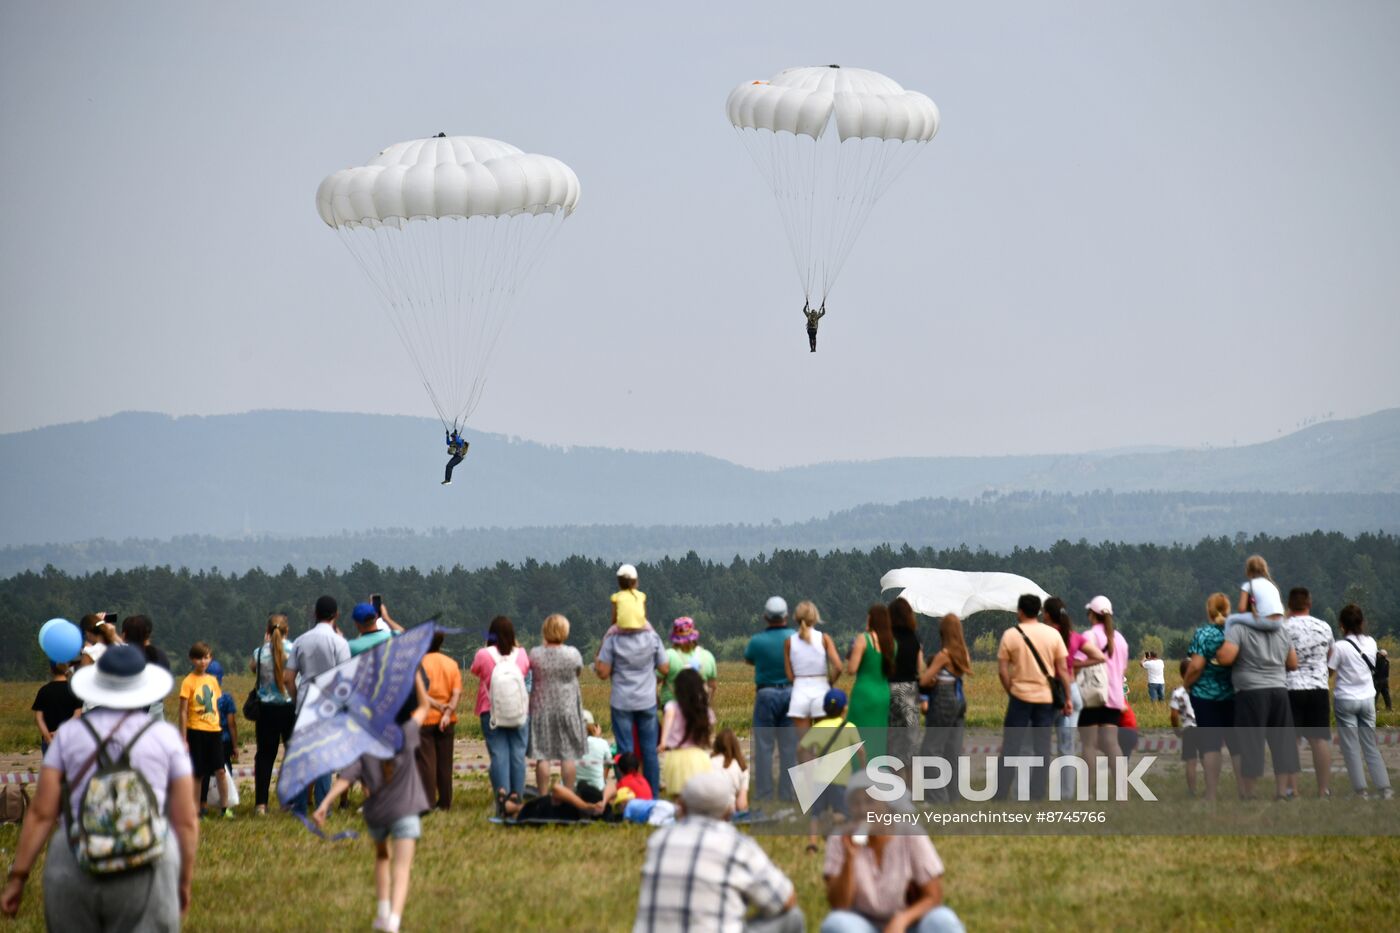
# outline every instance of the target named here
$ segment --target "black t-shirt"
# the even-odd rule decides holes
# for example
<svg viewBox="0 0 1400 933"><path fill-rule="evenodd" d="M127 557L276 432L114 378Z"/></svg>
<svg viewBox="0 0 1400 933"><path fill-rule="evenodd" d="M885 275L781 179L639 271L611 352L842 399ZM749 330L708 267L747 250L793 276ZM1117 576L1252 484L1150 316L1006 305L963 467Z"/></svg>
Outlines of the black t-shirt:
<svg viewBox="0 0 1400 933"><path fill-rule="evenodd" d="M46 727L53 733L65 722L72 718L73 714L82 708L82 702L72 691L69 682L65 681L51 681L40 688L30 709L43 713Z"/></svg>
<svg viewBox="0 0 1400 933"><path fill-rule="evenodd" d="M168 671L171 671L170 663L167 655L160 649L152 644L144 647L148 657L148 663L152 663Z"/></svg>
<svg viewBox="0 0 1400 933"><path fill-rule="evenodd" d="M894 627L892 632L896 646L894 672L889 682L911 682L917 680L918 672L918 655L921 647L916 633L910 630L898 627Z"/></svg>

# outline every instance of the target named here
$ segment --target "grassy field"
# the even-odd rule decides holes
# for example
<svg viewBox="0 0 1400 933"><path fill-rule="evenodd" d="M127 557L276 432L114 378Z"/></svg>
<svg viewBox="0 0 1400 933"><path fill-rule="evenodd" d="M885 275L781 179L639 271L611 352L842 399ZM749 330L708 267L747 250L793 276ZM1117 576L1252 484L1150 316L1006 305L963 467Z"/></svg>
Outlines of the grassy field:
<svg viewBox="0 0 1400 933"><path fill-rule="evenodd" d="M945 896L973 930L1063 926L1093 930L1148 925L1171 929L1239 928L1244 929L1387 928L1399 890L1399 837L1197 836L1084 837L934 836L947 868ZM631 927L647 830L640 827L503 828L485 822L490 799L483 778L461 778L455 810L426 817L404 929L623 930ZM366 842L322 843L286 816L254 819L245 804L236 821L204 823L189 930L228 930L366 928L372 916L371 860ZM764 836L761 844L796 883L802 905L814 930L825 909L819 857L806 854L800 838ZM37 684L0 684L0 750L15 752L34 747L29 704ZM752 693L744 665L724 665L717 705L721 723L746 732ZM993 664L980 664L970 684L970 718L974 726L997 726L1002 702ZM1142 728L1166 727L1165 706L1148 704L1140 670L1131 679ZM41 876L36 870L15 930L42 929ZM586 704L604 719L607 707L604 685L586 680ZM19 829L0 825L0 865L11 859ZM1287 805L1315 818L1333 804L1306 800ZM1399 811L1393 801L1373 811L1393 833ZM337 816L333 829L359 827L358 817ZM1198 803L1190 812L1207 825L1214 811ZM240 700L247 681L229 679ZM1263 814L1276 804L1251 804Z"/></svg>

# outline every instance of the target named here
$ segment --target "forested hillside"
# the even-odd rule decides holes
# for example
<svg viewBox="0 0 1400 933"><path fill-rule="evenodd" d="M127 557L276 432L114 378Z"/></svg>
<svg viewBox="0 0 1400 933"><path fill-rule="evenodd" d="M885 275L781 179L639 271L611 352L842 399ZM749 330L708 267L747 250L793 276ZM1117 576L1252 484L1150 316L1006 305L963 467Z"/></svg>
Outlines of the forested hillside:
<svg viewBox="0 0 1400 933"><path fill-rule="evenodd" d="M503 561L558 561L579 553L611 560L654 560L693 552L704 559L725 560L784 550L867 550L883 545L943 548L967 545L1001 552L1019 546L1045 547L1061 539L1165 544L1184 543L1241 532L1279 536L1323 529L1345 533L1400 532L1400 494L1174 493L1096 493L1077 495L1041 493L987 494L975 500L926 499L886 505L868 504L807 522L697 525L595 525L418 531L390 529L317 537L238 537L186 536L164 540L101 540L62 545L0 548L0 577L52 565L71 574L164 565L242 573L257 567L310 566L347 569L362 559L393 566L482 568Z"/></svg>
<svg viewBox="0 0 1400 933"><path fill-rule="evenodd" d="M769 595L815 599L832 631L847 637L863 623L865 608L880 596L877 582L886 571L900 566L938 566L972 570L1008 570L1026 575L1078 607L1098 592L1112 598L1121 630L1136 647L1146 635L1161 638L1168 656L1180 654L1186 633L1199 622L1208 593L1237 590L1247 554L1266 554L1282 589L1301 584L1313 590L1316 614L1330 620L1346 600L1362 604L1375 634L1394 633L1400 588L1400 537L1384 534L1315 533L1285 537L1215 537L1188 546L1058 543L1046 548L1016 548L1002 555L987 550L878 547L821 554L811 550L785 550L718 563L695 555L639 563L641 588L648 593L650 620L662 627L681 614L694 617L707 645L730 657L758 625L761 606ZM289 613L295 634L307 629L312 602L323 592L336 596L344 607L379 591L398 620L408 625L435 615L467 632L450 640L449 650L459 655L478 645L486 623L497 613L511 616L529 643L537 643L539 622L550 612L563 612L574 622L572 641L588 651L606 629L614 563L571 556L556 563L504 563L476 570L392 568L361 560L345 571L294 568L231 574L152 567L74 575L52 569L23 573L0 581L0 676L38 678L44 671L35 636L44 619L102 610L150 614L156 626L156 641L180 660L193 640L209 640L224 657L241 656L260 641L266 614L273 609ZM987 614L968 620L969 637L1003 626L1007 620Z"/></svg>

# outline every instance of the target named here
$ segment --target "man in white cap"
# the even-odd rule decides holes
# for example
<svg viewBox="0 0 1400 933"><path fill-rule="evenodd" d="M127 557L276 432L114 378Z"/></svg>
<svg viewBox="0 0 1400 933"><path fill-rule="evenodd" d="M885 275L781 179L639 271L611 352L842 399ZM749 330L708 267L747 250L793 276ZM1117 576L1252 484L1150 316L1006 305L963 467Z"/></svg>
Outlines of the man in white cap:
<svg viewBox="0 0 1400 933"><path fill-rule="evenodd" d="M727 775L717 771L694 775L683 788L678 806L680 821L655 832L648 841L634 933L682 930L706 930L721 933L797 933L806 929L791 880L772 862L755 839L739 832L727 821L733 811L734 789ZM752 910L754 919L745 920Z"/></svg>
<svg viewBox="0 0 1400 933"><path fill-rule="evenodd" d="M796 765L797 736L787 715L791 699L792 686L787 676L784 645L793 632L788 623L788 607L782 596L773 596L766 601L763 614L766 629L750 638L745 650L744 661L753 666L756 691L753 712L753 786L755 799L772 801L775 797L775 785L772 773L773 747L778 746L780 769L776 796L786 801L795 799L788 770Z"/></svg>

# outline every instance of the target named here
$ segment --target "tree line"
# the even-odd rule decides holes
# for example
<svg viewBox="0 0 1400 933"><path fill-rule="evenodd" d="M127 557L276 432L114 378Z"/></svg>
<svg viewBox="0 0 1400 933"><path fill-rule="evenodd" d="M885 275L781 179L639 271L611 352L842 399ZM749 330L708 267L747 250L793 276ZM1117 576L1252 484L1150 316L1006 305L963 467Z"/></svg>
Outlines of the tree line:
<svg viewBox="0 0 1400 933"><path fill-rule="evenodd" d="M863 625L867 606L880 599L879 580L886 571L907 565L1021 573L1078 607L1100 592L1112 598L1119 627L1135 647L1158 643L1167 657L1180 657L1212 591L1237 592L1248 554L1265 554L1281 589L1302 585L1312 590L1315 614L1331 622L1347 601L1363 606L1373 635L1397 634L1394 609L1400 588L1400 535L1315 532L1291 536L1213 537L1188 545L1119 544L1060 541L1046 548L1016 548L1003 554L982 549L879 546L864 550L783 550L725 561L703 559L695 553L638 563L641 589L648 594L649 618L664 634L673 618L686 614L695 620L705 644L722 659L737 659L748 636L761 627L761 606L770 595L815 600L831 633L848 639ZM573 623L572 643L589 653L609 623L609 594L615 590L614 563L575 555L554 563L501 561L484 569L387 567L362 559L345 570L292 567L236 573L157 566L70 575L51 566L0 579L0 678L38 679L46 672L35 636L48 617L78 618L94 610L149 615L155 626L155 642L170 653L179 670L191 642L205 640L224 658L245 656L260 642L268 612L286 612L296 635L308 629L313 601L325 592L339 599L346 632L350 605L379 592L397 620L407 626L432 617L463 630L448 641L448 651L461 657L479 645L486 625L496 614L512 617L526 644L537 644L540 621L550 612L563 612ZM969 642L1008 625L1008 616L982 613L966 621ZM925 641L936 642L935 622L924 619Z"/></svg>

